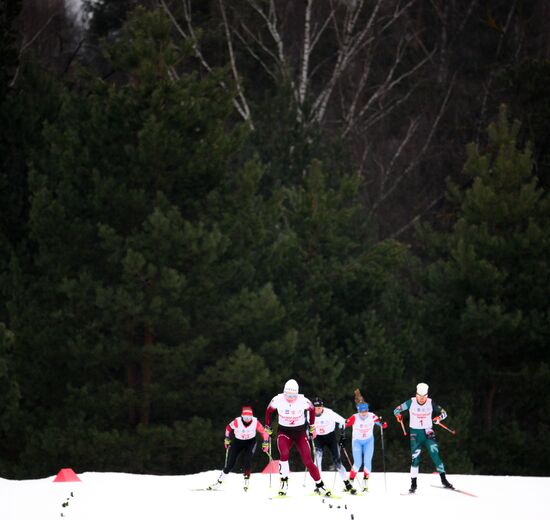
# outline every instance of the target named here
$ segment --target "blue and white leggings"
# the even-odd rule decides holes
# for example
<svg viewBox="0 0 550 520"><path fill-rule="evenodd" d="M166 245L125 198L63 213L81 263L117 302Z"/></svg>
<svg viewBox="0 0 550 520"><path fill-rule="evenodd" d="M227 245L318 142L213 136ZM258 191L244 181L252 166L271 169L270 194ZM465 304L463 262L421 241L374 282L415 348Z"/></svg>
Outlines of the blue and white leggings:
<svg viewBox="0 0 550 520"><path fill-rule="evenodd" d="M352 470L357 474L363 464L364 470L367 474L371 474L372 465L372 461L374 450L374 435L365 440L361 439L354 440L352 444L353 464Z"/></svg>

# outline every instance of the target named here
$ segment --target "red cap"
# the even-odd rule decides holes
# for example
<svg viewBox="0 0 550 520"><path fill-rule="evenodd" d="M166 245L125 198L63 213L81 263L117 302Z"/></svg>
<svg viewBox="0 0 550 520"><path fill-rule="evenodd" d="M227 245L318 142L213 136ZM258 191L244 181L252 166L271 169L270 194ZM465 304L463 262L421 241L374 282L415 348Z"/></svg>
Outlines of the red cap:
<svg viewBox="0 0 550 520"><path fill-rule="evenodd" d="M251 407L249 406L243 406L242 409L241 415L244 416L253 416L253 411Z"/></svg>

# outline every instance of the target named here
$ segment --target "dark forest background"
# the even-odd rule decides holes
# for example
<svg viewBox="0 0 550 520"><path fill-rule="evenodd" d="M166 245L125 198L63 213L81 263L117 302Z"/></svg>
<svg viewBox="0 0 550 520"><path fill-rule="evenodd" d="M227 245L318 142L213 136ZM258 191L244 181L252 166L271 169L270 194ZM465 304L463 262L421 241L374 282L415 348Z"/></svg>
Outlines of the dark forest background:
<svg viewBox="0 0 550 520"><path fill-rule="evenodd" d="M7 478L45 477L68 465L77 471L114 471L180 474L222 467L224 425L250 403L262 422L266 404L292 376L307 397L320 396L341 415L353 414L353 390L359 387L373 409L390 423L385 437L386 469L405 472L409 466L409 448L390 412L413 394L419 380L429 383L432 397L445 407L457 436L437 431L448 473L550 475L550 305L550 6L546 0L184 0L87 2L77 15L60 1L3 1L0 14L0 476ZM379 440L373 469L383 468ZM256 455L256 470L268 463L263 454Z"/></svg>

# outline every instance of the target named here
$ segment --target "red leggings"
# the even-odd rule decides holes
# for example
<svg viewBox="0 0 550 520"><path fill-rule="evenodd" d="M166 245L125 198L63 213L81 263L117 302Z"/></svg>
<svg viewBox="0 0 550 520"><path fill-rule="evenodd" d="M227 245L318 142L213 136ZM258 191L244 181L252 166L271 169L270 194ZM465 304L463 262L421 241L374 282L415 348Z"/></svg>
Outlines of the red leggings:
<svg viewBox="0 0 550 520"><path fill-rule="evenodd" d="M281 461L288 461L290 448L294 443L304 464L307 468L311 476L315 482L321 480L320 471L314 463L311 455L310 448L305 431L291 432L286 431L284 432L279 432L277 438L277 445Z"/></svg>

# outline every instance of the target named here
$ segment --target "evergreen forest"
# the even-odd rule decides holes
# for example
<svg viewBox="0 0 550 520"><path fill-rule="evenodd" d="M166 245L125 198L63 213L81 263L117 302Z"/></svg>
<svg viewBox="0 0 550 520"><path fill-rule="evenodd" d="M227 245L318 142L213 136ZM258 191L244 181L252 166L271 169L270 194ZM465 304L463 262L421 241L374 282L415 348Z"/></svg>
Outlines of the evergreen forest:
<svg viewBox="0 0 550 520"><path fill-rule="evenodd" d="M308 398L318 397L345 418L354 413L354 390L359 388L372 410L387 421L384 461L377 430L373 471L409 471L409 445L393 415L393 408L414 395L417 382L429 383L431 397L448 411L447 425L458 432L436 431L448 473L550 475L550 227L550 4L543 0L83 0L77 13L64 2L2 1L0 17L0 477L23 479L53 475L60 469L182 475L222 467L224 427L248 404L262 423L268 402L293 377ZM268 463L259 449L253 462L256 472ZM420 469L433 471L426 453ZM293 471L303 469L298 460L291 461Z"/></svg>

